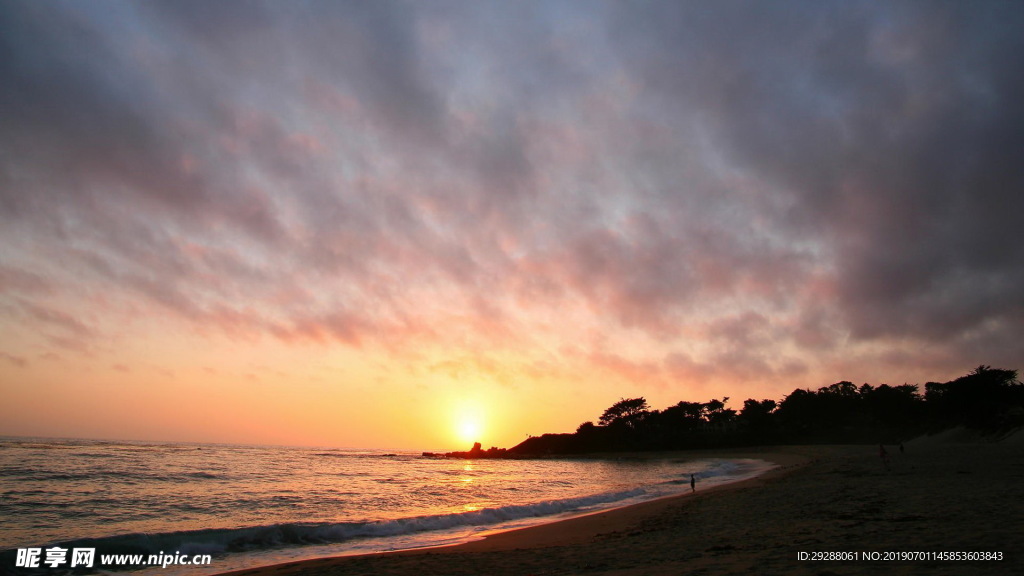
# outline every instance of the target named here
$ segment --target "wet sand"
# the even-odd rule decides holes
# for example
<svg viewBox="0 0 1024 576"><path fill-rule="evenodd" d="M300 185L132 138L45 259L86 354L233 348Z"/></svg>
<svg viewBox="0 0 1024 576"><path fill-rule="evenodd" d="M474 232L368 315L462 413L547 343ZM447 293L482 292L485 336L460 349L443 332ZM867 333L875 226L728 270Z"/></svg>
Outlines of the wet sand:
<svg viewBox="0 0 1024 576"><path fill-rule="evenodd" d="M925 439L907 443L905 455L889 445L890 469L884 468L876 446L823 446L731 451L723 456L761 458L778 463L781 468L755 479L707 491L663 499L598 514L500 534L458 546L306 561L234 572L236 576L459 575L562 575L573 574L629 576L697 574L798 574L831 575L874 573L895 574L1024 574L1024 443L1018 435L1003 443L962 443L953 438ZM864 560L864 552L980 552L1002 552L1003 561ZM856 561L799 561L799 552L855 552L862 556Z"/></svg>

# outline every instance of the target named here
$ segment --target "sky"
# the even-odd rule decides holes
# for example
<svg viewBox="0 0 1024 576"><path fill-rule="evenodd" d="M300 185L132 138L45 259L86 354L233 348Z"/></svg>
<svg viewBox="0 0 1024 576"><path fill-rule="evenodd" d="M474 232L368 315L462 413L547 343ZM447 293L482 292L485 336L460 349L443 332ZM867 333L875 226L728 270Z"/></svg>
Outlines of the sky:
<svg viewBox="0 0 1024 576"><path fill-rule="evenodd" d="M504 448L545 432L571 432L621 398L644 396L654 408L727 396L731 406L846 380L877 385L947 381L982 365L1024 369L1024 4L1013 2L701 1L331 2L0 1L0 435L466 450L471 439Z"/></svg>

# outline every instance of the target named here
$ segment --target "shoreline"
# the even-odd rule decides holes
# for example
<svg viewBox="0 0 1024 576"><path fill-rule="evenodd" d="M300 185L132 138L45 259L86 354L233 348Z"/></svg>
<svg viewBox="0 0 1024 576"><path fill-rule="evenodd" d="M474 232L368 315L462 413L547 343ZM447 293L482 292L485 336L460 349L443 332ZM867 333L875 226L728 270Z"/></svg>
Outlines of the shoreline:
<svg viewBox="0 0 1024 576"><path fill-rule="evenodd" d="M907 442L905 454L891 446L889 469L885 468L875 445L778 447L770 449L726 451L715 456L762 458L781 466L754 478L691 494L676 495L584 516L496 534L459 545L317 559L225 572L221 576L331 576L534 575L675 576L681 574L861 574L867 571L916 575L951 574L987 574L1024 573L1024 437L998 443L960 442L930 438ZM802 561L797 554L815 552L893 553L898 552L958 553L965 552L998 553L1002 560L959 561L935 559L888 561L863 558L838 562Z"/></svg>
<svg viewBox="0 0 1024 576"><path fill-rule="evenodd" d="M684 505L690 501L737 489L754 486L765 480L793 473L811 461L811 456L802 456L792 452L776 451L765 453L755 453L745 449L732 449L724 451L714 451L714 457L733 459L746 458L763 460L772 463L774 467L754 477L709 487L692 492L683 492L606 510L598 511L528 527L494 532L474 541L433 548L440 553L495 551L542 545L546 546L575 543L611 530L624 528L667 505L676 503ZM707 454L695 451L655 453L637 456L631 454L626 458L707 458ZM397 550L377 554L399 554L416 550Z"/></svg>
<svg viewBox="0 0 1024 576"><path fill-rule="evenodd" d="M767 479L790 474L814 460L821 447L794 446L765 448L737 448L663 452L587 454L579 457L587 459L622 459L639 460L673 458L688 459L722 458L727 459L757 459L771 463L775 466L754 477L700 489L699 482L695 493L683 492L610 509L591 512L525 527L504 530L498 529L468 542L292 561L218 573L214 576L276 576L307 570L330 570L341 567L350 562L373 558L508 551L579 543L609 531L624 529L638 520L662 509L666 504L690 501L735 489L752 486Z"/></svg>

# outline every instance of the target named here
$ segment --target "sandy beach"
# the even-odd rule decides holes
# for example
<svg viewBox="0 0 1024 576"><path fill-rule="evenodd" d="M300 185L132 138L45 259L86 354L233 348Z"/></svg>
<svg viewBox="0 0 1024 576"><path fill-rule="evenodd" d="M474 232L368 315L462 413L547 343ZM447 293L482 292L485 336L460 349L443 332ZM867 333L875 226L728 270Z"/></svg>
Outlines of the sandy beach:
<svg viewBox="0 0 1024 576"><path fill-rule="evenodd" d="M454 575L547 575L584 574L627 576L697 574L999 574L1024 573L1024 439L1020 433L1001 443L979 442L950 435L907 442L905 454L888 445L889 469L882 463L877 446L818 446L728 451L725 456L759 458L777 463L779 468L758 478L717 489L663 499L598 514L495 535L458 546L306 561L235 572L233 576ZM930 553L985 552L1002 553L1002 561L867 560L864 553ZM860 556L854 561L800 561L800 552L850 552Z"/></svg>

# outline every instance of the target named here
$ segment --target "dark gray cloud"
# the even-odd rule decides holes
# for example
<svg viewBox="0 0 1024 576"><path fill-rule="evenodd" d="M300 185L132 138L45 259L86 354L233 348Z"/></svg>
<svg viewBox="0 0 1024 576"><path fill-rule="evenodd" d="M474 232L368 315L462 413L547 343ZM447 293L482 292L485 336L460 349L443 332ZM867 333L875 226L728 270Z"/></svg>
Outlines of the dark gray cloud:
<svg viewBox="0 0 1024 576"><path fill-rule="evenodd" d="M1020 314L1024 255L1013 222L1023 202L1024 166L1012 159L1024 136L1019 100L1024 83L1021 28L1024 11L1008 4L813 3L718 3L713 10L682 4L629 5L613 27L627 64L650 89L651 103L664 111L668 123L696 113L730 166L764 183L765 192L785 198L786 210L762 213L782 236L813 241L830 260L837 307L855 338L909 337L944 343Z"/></svg>
<svg viewBox="0 0 1024 576"><path fill-rule="evenodd" d="M1024 213L1024 112L1024 10L1011 3L699 2L649 3L354 3L169 2L89 4L0 2L0 239L0 304L27 327L40 322L63 338L97 334L86 296L104 292L111 307L152 307L200 328L302 341L401 346L403 338L441 339L456 348L529 346L542 321L568 308L589 315L588 329L659 342L659 352L637 358L596 348L581 356L620 374L790 378L851 350L894 366L1019 363L1023 353L1024 249L1016 239L1018 214ZM928 350L905 356L906 346Z"/></svg>

